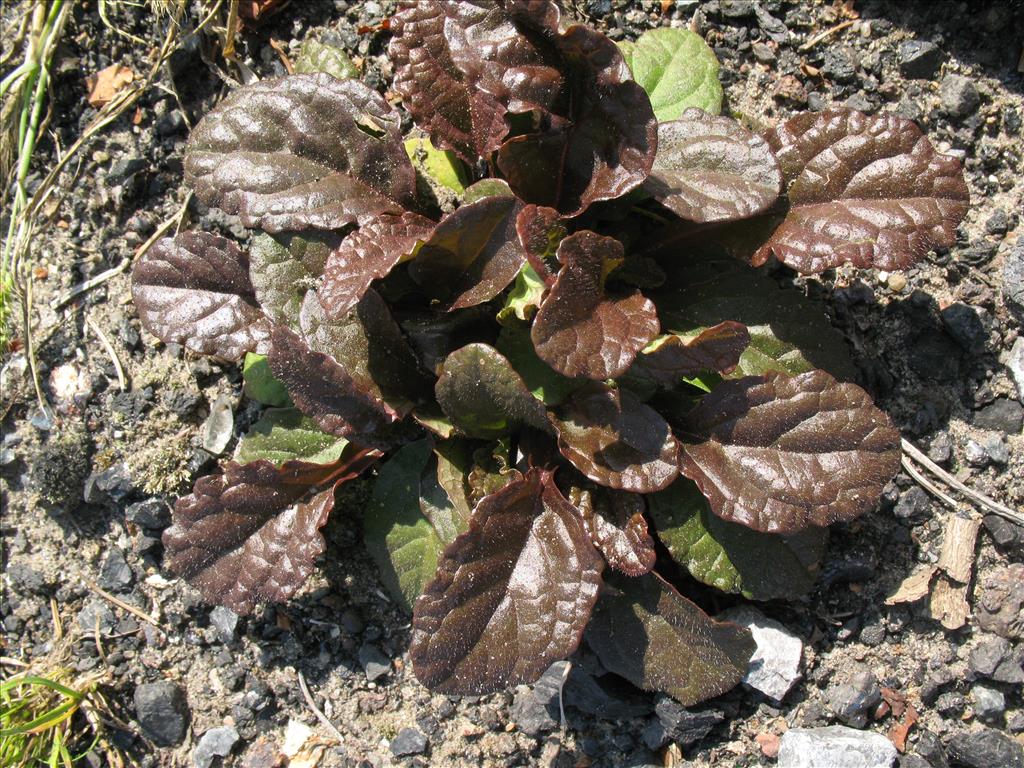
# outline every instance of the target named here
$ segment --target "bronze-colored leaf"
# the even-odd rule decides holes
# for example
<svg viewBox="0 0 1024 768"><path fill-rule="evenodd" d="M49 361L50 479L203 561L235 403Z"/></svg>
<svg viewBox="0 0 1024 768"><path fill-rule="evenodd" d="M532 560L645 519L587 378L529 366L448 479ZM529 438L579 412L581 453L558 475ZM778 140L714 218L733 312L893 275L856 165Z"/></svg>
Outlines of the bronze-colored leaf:
<svg viewBox="0 0 1024 768"><path fill-rule="evenodd" d="M573 486L570 490L569 500L581 511L590 538L611 567L629 576L639 576L650 571L655 564L656 556L653 540L649 534L644 514L645 509L644 496L595 486L585 487Z"/></svg>
<svg viewBox="0 0 1024 768"><path fill-rule="evenodd" d="M415 604L410 652L416 677L430 689L452 694L481 694L536 680L552 663L569 655L577 647L600 588L603 562L591 544L578 512L564 499L548 475L535 470L485 498L475 507L468 530L445 549L436 575Z"/></svg>
<svg viewBox="0 0 1024 768"><path fill-rule="evenodd" d="M617 298L605 295L604 285L607 275L623 261L623 247L617 240L584 230L563 239L556 252L563 267L535 316L531 334L538 356L563 376L602 380L617 377L626 371L637 355L659 332L659 324L654 304L637 291Z"/></svg>
<svg viewBox="0 0 1024 768"><path fill-rule="evenodd" d="M955 230L969 207L969 195L960 164L955 158L938 154L914 122L887 112L869 116L852 110L834 110L796 115L765 135L779 161L790 206L786 218L754 256L754 265L763 264L773 252L784 263L804 273L816 273L848 262L856 266L891 270L904 268L924 257L929 249L955 244Z"/></svg>
<svg viewBox="0 0 1024 768"><path fill-rule="evenodd" d="M604 385L592 384L575 393L566 405L552 419L558 432L558 443L561 453L586 476L600 485L635 493L652 493L668 486L678 475L678 444L664 419L655 411L638 400L629 391L610 389Z"/></svg>
<svg viewBox="0 0 1024 768"><path fill-rule="evenodd" d="M263 311L272 322L287 325L294 330L299 329L299 312L306 293L314 288L317 280L322 274L329 254L341 241L340 234L333 232L308 231L300 233L289 232L276 235L259 234L251 242L249 271L256 297Z"/></svg>
<svg viewBox="0 0 1024 768"><path fill-rule="evenodd" d="M750 335L744 325L731 321L725 321L690 337L674 334L669 334L659 338L640 355L636 365L663 386L672 387L678 385L684 377L691 377L706 371L728 374L736 368L742 354L750 342Z"/></svg>
<svg viewBox="0 0 1024 768"><path fill-rule="evenodd" d="M566 237L567 231L560 214L553 209L530 204L526 206L519 212L516 223L516 228L520 243L530 264L549 287L554 278L548 263L555 258L559 243Z"/></svg>
<svg viewBox="0 0 1024 768"><path fill-rule="evenodd" d="M873 405L868 394L854 384L840 383L824 371L816 370L791 377L777 372L720 383L685 419L692 442L684 443L681 453L682 472L697 483L716 515L763 532L793 534L809 525L823 526L853 519L874 506L885 484L893 478L900 465L900 437L885 414Z"/></svg>

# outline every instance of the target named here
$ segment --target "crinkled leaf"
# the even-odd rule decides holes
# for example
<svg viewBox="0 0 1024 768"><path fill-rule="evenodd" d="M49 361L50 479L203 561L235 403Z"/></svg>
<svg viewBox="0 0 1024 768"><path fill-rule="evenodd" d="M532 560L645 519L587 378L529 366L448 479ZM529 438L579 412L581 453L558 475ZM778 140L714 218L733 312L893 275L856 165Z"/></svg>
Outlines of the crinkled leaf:
<svg viewBox="0 0 1024 768"><path fill-rule="evenodd" d="M433 577L443 545L436 531L420 507L421 476L432 454L430 440L421 440L403 446L381 467L364 520L364 538L368 551L379 567L382 581L389 592L409 612L428 581Z"/></svg>
<svg viewBox="0 0 1024 768"><path fill-rule="evenodd" d="M406 212L399 216L385 214L372 218L357 230L351 233L327 256L323 280L319 290L321 302L330 318L341 318L348 314L363 297L373 280L385 277L396 265L410 257L415 250L417 242L429 235L435 223L415 213Z"/></svg>
<svg viewBox="0 0 1024 768"><path fill-rule="evenodd" d="M239 441L234 460L243 463L264 459L279 466L288 461L297 460L317 464L328 464L338 461L349 442L343 438L328 434L319 429L313 421L295 408L273 408L267 410Z"/></svg>
<svg viewBox="0 0 1024 768"><path fill-rule="evenodd" d="M542 300L546 287L544 282L530 264L523 264L506 299L505 306L497 313L497 320L503 324L517 320L522 321L530 321L536 312Z"/></svg>
<svg viewBox="0 0 1024 768"><path fill-rule="evenodd" d="M265 355L246 353L243 366L243 389L246 396L266 405L281 407L291 405L291 400L284 385L273 376Z"/></svg>
<svg viewBox="0 0 1024 768"><path fill-rule="evenodd" d="M393 440L389 426L398 419L398 414L378 399L360 387L333 357L312 350L299 335L283 326L274 328L268 360L274 376L284 383L296 406L326 432L351 439L363 444L388 447Z"/></svg>
<svg viewBox="0 0 1024 768"><path fill-rule="evenodd" d="M481 328L491 325L494 314L493 307L486 305L479 305L462 310L445 313L416 311L398 315L401 328L425 370L437 373L441 365L450 353L461 347L479 340Z"/></svg>
<svg viewBox="0 0 1024 768"><path fill-rule="evenodd" d="M491 346L475 342L455 351L446 359L435 387L437 401L454 424L470 437L490 439L527 426L546 431L551 430L543 403L533 396L509 362Z"/></svg>
<svg viewBox="0 0 1024 768"><path fill-rule="evenodd" d="M293 73L306 73L325 72L339 79L357 78L360 74L343 47L323 43L312 39L303 42L298 55L293 63Z"/></svg>
<svg viewBox="0 0 1024 768"><path fill-rule="evenodd" d="M604 385L592 384L576 393L553 419L558 435L558 443L561 453L586 476L600 485L636 493L651 493L666 487L678 476L678 444L664 419L655 411L638 400L629 391L610 389Z"/></svg>
<svg viewBox="0 0 1024 768"><path fill-rule="evenodd" d="M522 478L522 474L512 466L511 455L511 444L506 436L498 440L478 446L472 452L472 461L465 479L470 504L473 508L485 497L505 487L508 483Z"/></svg>
<svg viewBox="0 0 1024 768"><path fill-rule="evenodd" d="M429 583L415 605L410 653L417 678L428 688L446 693L475 694L497 691L516 684L533 682L555 661L566 657L576 649L600 589L603 563L590 542L579 514L562 496L550 478L535 470L483 499L474 509L469 529L444 550L435 579Z"/></svg>
<svg viewBox="0 0 1024 768"><path fill-rule="evenodd" d="M464 506L465 497L453 500L440 480L439 469L441 462L440 454L435 451L435 455L430 458L421 475L419 503L421 510L434 528L442 544L446 546L468 529L471 509Z"/></svg>
<svg viewBox="0 0 1024 768"><path fill-rule="evenodd" d="M434 183L450 190L458 195L462 195L465 191L468 182L465 167L455 154L449 151L436 149L427 139L415 137L406 140L404 144L407 153L417 171L427 177Z"/></svg>
<svg viewBox="0 0 1024 768"><path fill-rule="evenodd" d="M719 63L714 53L700 36L688 30L662 27L646 31L634 42L622 41L619 45L634 79L648 93L657 121L662 122L679 119L688 108L695 107L714 115L721 113L723 91L718 79Z"/></svg>
<svg viewBox="0 0 1024 768"><path fill-rule="evenodd" d="M522 111L547 105L561 90L562 76L548 64L542 36L522 34L522 19L517 19L499 2L468 2L457 0L419 0L391 18L393 38L388 52L395 65L395 87L417 124L429 133L435 145L453 150L470 163L496 149L508 132L505 110ZM549 22L557 24L557 11L547 1L543 3L553 15Z"/></svg>
<svg viewBox="0 0 1024 768"><path fill-rule="evenodd" d="M674 559L686 568L699 581L727 592L739 593L756 600L793 599L809 591L816 581L827 538L827 529L812 527L789 536L763 533L739 524L728 522L711 513L707 501L693 482L681 478L664 491L648 496L648 507L658 535Z"/></svg>
<svg viewBox="0 0 1024 768"><path fill-rule="evenodd" d="M565 376L602 380L616 377L626 371L637 355L658 333L659 325L655 305L638 292L619 297L605 296L604 285L608 273L623 261L623 246L615 239L601 236L589 231L580 231L562 240L557 252L562 268L534 320L531 334L537 354L554 369Z"/></svg>
<svg viewBox="0 0 1024 768"><path fill-rule="evenodd" d="M724 322L737 321L745 325L750 336L750 344L742 354L737 368L731 376L759 375L771 370L795 374L822 367L841 380L852 381L858 376L842 334L832 326L820 305L796 290L780 288L774 280L764 277L730 257L681 252L679 256L664 264L671 274L664 290L648 292L656 304L665 328L685 336L693 336Z"/></svg>
<svg viewBox="0 0 1024 768"><path fill-rule="evenodd" d="M681 472L696 482L717 515L763 532L792 534L810 525L822 526L853 519L872 508L886 483L894 476L900 465L900 437L885 414L873 405L869 396L856 385L838 382L826 372L817 370L791 377L777 372L722 383L685 418L690 441L681 448Z"/></svg>
<svg viewBox="0 0 1024 768"><path fill-rule="evenodd" d="M391 315L387 305L374 290L368 289L350 313L336 320L328 318L317 293L308 292L300 313L300 327L306 342L313 351L330 355L361 390L386 405L387 409L401 416L406 415L416 403L429 397L431 383L419 367L415 356Z"/></svg>
<svg viewBox="0 0 1024 768"><path fill-rule="evenodd" d="M484 178L474 183L467 188L463 196L462 203L465 205L490 197L501 196L515 196L505 180L494 178Z"/></svg>
<svg viewBox="0 0 1024 768"><path fill-rule="evenodd" d="M132 277L132 294L142 323L146 329L165 342L179 343L194 352L236 360L251 351L265 351L271 327L257 305L250 278L248 256L231 240L205 232L184 232L175 237L158 240L135 265Z"/></svg>
<svg viewBox="0 0 1024 768"><path fill-rule="evenodd" d="M816 273L848 262L862 268L901 269L923 258L930 248L955 245L957 227L969 207L969 194L958 159L939 154L914 122L887 112L871 115L842 109L798 115L777 126L765 136L779 160L790 207L785 219L753 258L756 266L773 254L791 267L805 273Z"/></svg>
<svg viewBox="0 0 1024 768"><path fill-rule="evenodd" d="M590 539L611 567L630 576L639 576L650 571L655 564L656 556L653 540L649 534L644 516L645 505L643 496L595 486L571 488L569 498L582 514Z"/></svg>
<svg viewBox="0 0 1024 768"><path fill-rule="evenodd" d="M645 690L667 692L686 707L724 693L739 683L746 673L755 645L749 631L733 623L714 621L654 572L637 578L608 575L608 586L598 602L586 634L587 643L597 654L603 666Z"/></svg>
<svg viewBox="0 0 1024 768"><path fill-rule="evenodd" d="M313 568L315 558L324 551L324 541L318 530L325 523L334 503L334 488L359 474L380 455L376 451L350 449L338 462L320 465L291 460L280 467L263 460L242 464L228 462L221 473L198 478L192 493L178 500L174 507L173 525L163 533L167 567L199 590L205 600L226 606L238 613L250 614L259 602L287 600L305 582ZM325 489L316 493L316 486L329 484Z"/></svg>
<svg viewBox="0 0 1024 768"><path fill-rule="evenodd" d="M337 233L312 231L300 233L283 233L273 236L261 233L253 239L250 252L250 276L256 297L265 314L275 323L286 324L294 330L299 330L299 312L306 293L315 287L315 282L323 273L328 254L339 245L341 239Z"/></svg>
<svg viewBox="0 0 1024 768"><path fill-rule="evenodd" d="M614 43L597 31L576 24L551 39L558 50L560 68L565 74L565 90L546 129L513 137L500 146L497 163L515 193L527 202L550 207L571 216L581 213L595 202L617 198L642 184L650 173L657 147L657 123L647 95L630 77L628 68Z"/></svg>
<svg viewBox="0 0 1024 768"><path fill-rule="evenodd" d="M584 385L587 380L566 377L557 372L539 357L535 351L528 324L517 322L510 322L501 329L496 345L499 352L507 358L533 394L549 406L561 404L572 393Z"/></svg>
<svg viewBox="0 0 1024 768"><path fill-rule="evenodd" d="M659 202L684 219L697 222L714 222L748 218L764 211L778 198L782 179L779 166L767 142L730 118L710 115L700 109L690 108L680 120L659 123L657 156L650 176L643 188Z"/></svg>
<svg viewBox="0 0 1024 768"><path fill-rule="evenodd" d="M465 308L488 301L503 291L514 279L525 261L525 256L516 236L515 223L521 204L515 197L496 196L465 204L444 218L424 241L410 267L410 275L432 297L446 302L449 310Z"/></svg>
<svg viewBox="0 0 1024 768"><path fill-rule="evenodd" d="M706 371L721 373L731 373L737 366L742 354L750 342L750 335L744 325L730 321L725 321L692 336L669 334L659 337L646 348L638 359L637 366L646 374L663 386L672 387L677 385L686 377L691 377Z"/></svg>
<svg viewBox="0 0 1024 768"><path fill-rule="evenodd" d="M335 229L383 212L398 214L415 203L415 173L402 145L399 114L375 91L357 80L340 80L323 72L258 81L235 90L207 115L191 134L185 158L186 178L202 202L239 216L244 224L271 232L311 228Z"/></svg>
<svg viewBox="0 0 1024 768"><path fill-rule="evenodd" d="M546 285L553 281L552 269L559 244L566 237L567 231L560 214L553 209L531 204L523 207L517 217L516 228L519 239L528 260Z"/></svg>

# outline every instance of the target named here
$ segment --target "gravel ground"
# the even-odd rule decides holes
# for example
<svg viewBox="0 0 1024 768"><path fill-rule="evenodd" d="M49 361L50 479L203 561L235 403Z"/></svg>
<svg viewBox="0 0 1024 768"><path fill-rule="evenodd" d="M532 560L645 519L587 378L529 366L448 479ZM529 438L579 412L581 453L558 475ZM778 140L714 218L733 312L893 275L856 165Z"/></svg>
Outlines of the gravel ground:
<svg viewBox="0 0 1024 768"><path fill-rule="evenodd" d="M688 713L668 699L641 693L604 675L585 648L576 656L564 692L565 728L560 728L556 685L549 680L505 694L460 699L430 694L415 681L405 657L409 620L386 598L361 543L360 514L369 481L347 485L327 532L329 546L321 568L296 600L245 619L211 606L161 568L160 531L169 524L169 503L216 460L200 447L202 426L218 396L234 407L236 435L253 421L256 408L241 399L239 372L159 343L140 329L123 273L56 311L49 305L73 285L120 264L183 204L182 153L189 129L225 91L204 45L192 37L137 109L107 129L63 180L65 194L36 247L36 303L44 381L59 413L52 424L36 410L22 353L6 354L0 384L3 590L1 655L31 662L54 649L51 597L70 636L69 663L80 671L108 669L106 692L127 728L113 730L113 741L139 766L279 766L278 751L305 723L315 735L306 745L322 766L438 765L684 766L775 764L781 734L791 729L843 725L899 740L899 729L911 722L900 768L1024 766L1024 530L988 515L978 538L967 626L950 632L930 617L927 600L890 607L883 602L910 572L937 561L952 514L901 473L887 490L878 511L836 531L816 590L802 601L757 606L803 643L801 678L779 703L744 685ZM870 112L891 111L916 120L939 148L963 158L973 203L955 246L898 275L843 268L797 285L823 302L849 341L864 385L907 436L959 479L1015 509L1024 506L1024 307L1022 38L1024 7L1020 2L856 2L574 0L568 9L623 40L658 25L694 23L720 56L729 109L752 122L770 123L795 111L845 104ZM261 78L285 72L272 40L292 54L310 36L348 47L370 86L386 91L392 72L380 23L393 11L393 2L293 2L244 36L239 52ZM56 67L53 136L66 148L95 113L87 103L84 76L117 62L142 73L148 67L141 48L103 26L92 3L77 7ZM246 235L236 221L191 201L191 226ZM160 22L120 6L113 19L133 33L156 40ZM300 673L343 741L317 721L299 689ZM113 363L87 321L107 334L129 380L122 392ZM155 626L100 597L91 583L155 618ZM39 149L47 165L57 154L52 136Z"/></svg>

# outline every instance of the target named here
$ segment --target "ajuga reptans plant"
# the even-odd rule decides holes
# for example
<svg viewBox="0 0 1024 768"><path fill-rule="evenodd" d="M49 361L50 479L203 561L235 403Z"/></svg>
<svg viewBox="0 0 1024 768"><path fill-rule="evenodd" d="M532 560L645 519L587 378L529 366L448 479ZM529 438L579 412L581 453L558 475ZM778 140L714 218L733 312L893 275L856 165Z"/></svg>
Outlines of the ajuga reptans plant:
<svg viewBox="0 0 1024 768"><path fill-rule="evenodd" d="M186 179L200 201L237 217L255 232L246 249L214 233L188 232L158 242L135 267L132 290L143 324L158 337L200 354L243 361L246 393L270 406L227 461L178 502L164 539L168 566L211 600L247 614L263 601L283 601L300 588L325 548L321 533L339 485L380 462L362 527L391 595L413 613L410 655L416 677L432 690L474 695L533 680L585 641L608 670L688 704L725 692L742 678L754 646L745 628L714 620L680 593L689 578L754 600L793 597L812 587L830 525L868 512L899 466L899 434L852 379L842 340L813 303L753 270L772 258L805 275L847 264L895 271L952 242L969 197L959 164L936 152L912 121L839 109L798 115L758 134L722 115L716 60L693 32L661 28L621 47L587 26L567 24L549 0L418 0L390 21L394 88L419 130L403 137L399 110L362 82L322 72L310 56L296 74L237 88L192 133L185 156Z"/></svg>

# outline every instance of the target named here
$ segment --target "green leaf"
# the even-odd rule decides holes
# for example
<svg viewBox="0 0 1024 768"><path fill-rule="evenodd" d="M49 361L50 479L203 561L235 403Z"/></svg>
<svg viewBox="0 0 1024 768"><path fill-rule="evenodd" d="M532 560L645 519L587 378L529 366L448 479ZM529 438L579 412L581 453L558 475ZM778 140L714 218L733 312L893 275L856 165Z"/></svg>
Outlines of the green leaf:
<svg viewBox="0 0 1024 768"><path fill-rule="evenodd" d="M250 276L256 297L265 314L275 323L284 324L293 330L299 330L299 314L306 293L315 287L315 281L322 275L328 254L341 243L340 233L307 231L300 233L283 233L273 236L261 233L253 239L250 249Z"/></svg>
<svg viewBox="0 0 1024 768"><path fill-rule="evenodd" d="M546 287L543 281L530 264L525 264L521 269L507 297L505 305L497 314L498 323L506 324L514 319L527 322L531 320L539 307Z"/></svg>
<svg viewBox="0 0 1024 768"><path fill-rule="evenodd" d="M815 582L827 540L827 529L812 526L794 535L786 536L762 533L740 524L728 522L714 515L694 482L681 478L664 491L648 496L648 508L660 538L674 559L686 568L699 581L727 592L738 593L752 599L762 600L795 598L809 591Z"/></svg>
<svg viewBox="0 0 1024 768"><path fill-rule="evenodd" d="M450 151L436 149L427 138L409 138L404 142L405 149L417 171L442 186L461 196L465 192L467 183L467 175L463 163Z"/></svg>
<svg viewBox="0 0 1024 768"><path fill-rule="evenodd" d="M273 376L268 363L266 355L251 353L246 353L243 365L243 389L247 397L265 405L282 407L291 405L291 401L285 386Z"/></svg>
<svg viewBox="0 0 1024 768"><path fill-rule="evenodd" d="M443 545L440 537L420 506L420 490L421 476L432 454L431 441L426 439L403 445L380 470L364 520L364 538L368 550L380 569L382 582L395 599L409 612L423 588L433 577Z"/></svg>
<svg viewBox="0 0 1024 768"><path fill-rule="evenodd" d="M698 107L711 114L720 114L723 92L718 79L719 63L712 50L699 35L688 30L673 28L658 28L646 31L636 42L620 42L619 46L636 82L648 93L658 122L678 119L688 107Z"/></svg>
<svg viewBox="0 0 1024 768"><path fill-rule="evenodd" d="M777 371L793 375L819 368L827 371L841 381L854 381L857 376L844 336L832 326L821 305L795 290L780 288L777 283L730 257L697 252L685 254L685 258L661 261L670 275L667 284L674 289L648 292L658 308L663 331L692 335L727 320L736 321L746 326L751 338L750 344L742 354L738 366L726 379Z"/></svg>
<svg viewBox="0 0 1024 768"><path fill-rule="evenodd" d="M299 460L310 463L325 464L337 461L348 443L344 438L328 434L319 429L313 420L305 416L296 408L274 409L267 410L240 440L234 459L242 464L262 459L268 460L279 466L290 460Z"/></svg>
<svg viewBox="0 0 1024 768"><path fill-rule="evenodd" d="M360 75L358 70L343 48L319 42L315 40L308 40L302 43L298 57L294 60L293 72L300 73L325 72L339 79L356 78Z"/></svg>
<svg viewBox="0 0 1024 768"><path fill-rule="evenodd" d="M512 196L514 194L508 184L503 180L495 178L487 178L478 181L466 188L465 193L463 197L462 204L467 205L487 197L498 196Z"/></svg>
<svg viewBox="0 0 1024 768"><path fill-rule="evenodd" d="M510 320L502 329L496 344L498 351L507 358L533 395L544 402L548 406L558 405L566 400L570 394L585 384L586 380L565 377L555 371L536 354L530 334L530 328L527 324Z"/></svg>
<svg viewBox="0 0 1024 768"><path fill-rule="evenodd" d="M421 477L419 502L421 510L430 522L445 547L468 529L471 510L463 505L464 499L452 500L439 478L439 468L441 464L440 454L436 454L428 462Z"/></svg>

